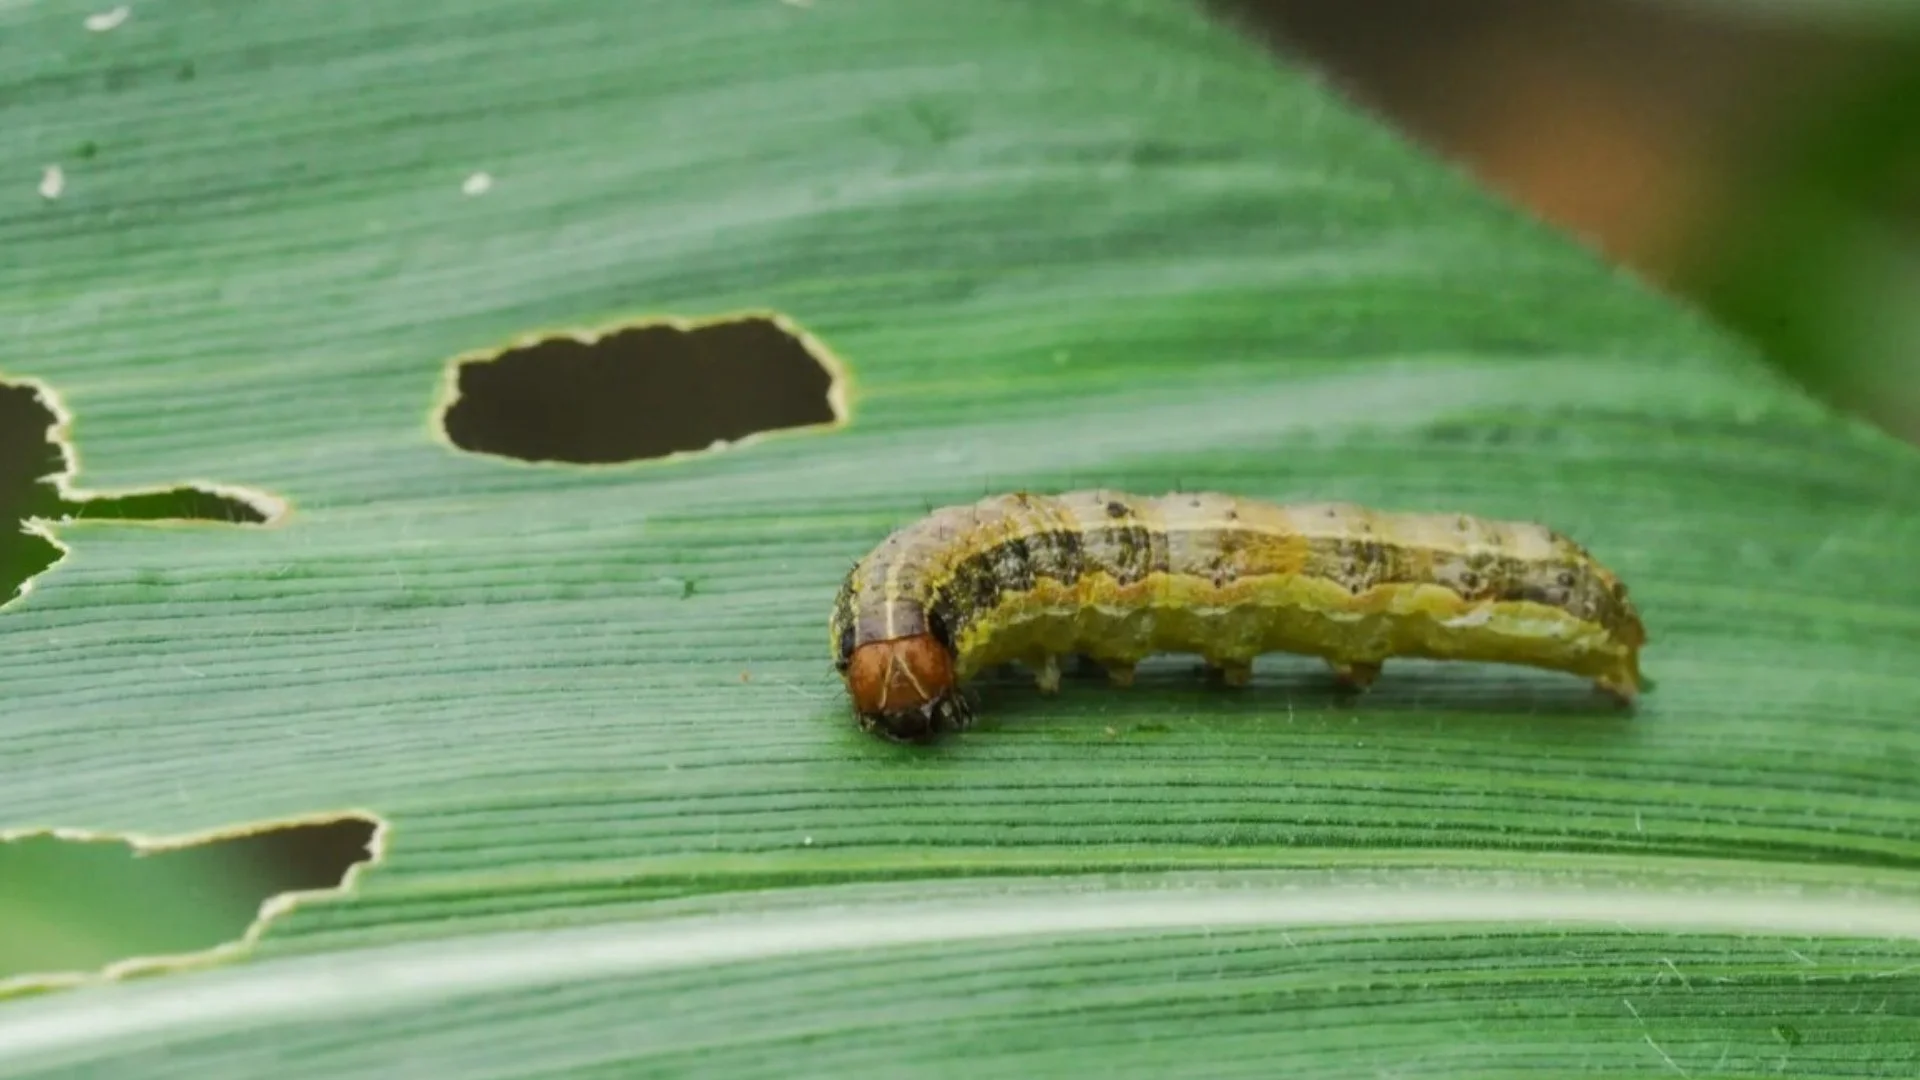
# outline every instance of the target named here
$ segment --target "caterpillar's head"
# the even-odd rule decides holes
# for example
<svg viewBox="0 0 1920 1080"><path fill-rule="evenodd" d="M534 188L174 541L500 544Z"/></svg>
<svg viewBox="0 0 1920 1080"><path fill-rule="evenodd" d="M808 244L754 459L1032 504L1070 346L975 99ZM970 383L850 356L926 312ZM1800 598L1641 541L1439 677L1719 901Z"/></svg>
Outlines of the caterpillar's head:
<svg viewBox="0 0 1920 1080"><path fill-rule="evenodd" d="M859 644L850 651L844 674L855 712L863 728L899 740L923 740L967 726L970 714L957 683L952 652L932 634L923 634Z"/></svg>

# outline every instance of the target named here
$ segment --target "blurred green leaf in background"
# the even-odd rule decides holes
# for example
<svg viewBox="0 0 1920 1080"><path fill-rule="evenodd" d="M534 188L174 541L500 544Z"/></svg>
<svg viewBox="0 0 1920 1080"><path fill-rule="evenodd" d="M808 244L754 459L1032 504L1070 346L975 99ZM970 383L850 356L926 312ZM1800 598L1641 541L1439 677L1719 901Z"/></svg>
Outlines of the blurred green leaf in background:
<svg viewBox="0 0 1920 1080"><path fill-rule="evenodd" d="M1703 318L1488 195L1213 17L1180 0L817 0L152 3L97 31L80 5L0 3L0 153L19 177L0 202L0 377L38 379L62 397L87 490L236 485L287 501L285 517L255 528L81 519L49 526L70 553L0 615L0 827L172 836L358 809L389 823L385 856L338 899L300 903L235 962L0 1001L0 1076L487 1076L1206 1073L1333 1076L1914 1076L1920 1058L1920 451L1817 403ZM983 726L936 748L893 747L855 731L828 660L827 609L847 564L925 509L1007 489L1093 486L1323 499L1544 521L1580 539L1633 585L1659 690L1622 716L1576 681L1524 670L1402 663L1358 702L1336 695L1318 664L1276 656L1237 694L1164 661L1127 692L1082 682L1049 699L1014 681L983 686ZM449 359L556 330L778 311L847 366L848 422L658 462L537 465L456 450L435 423ZM10 908L29 896L26 870L0 881ZM62 167L57 198L35 189L43 165Z"/></svg>
<svg viewBox="0 0 1920 1080"><path fill-rule="evenodd" d="M1913 72L1920 69L1920 5L1910 0L1495 0L1383 0L1361 5L1312 0L1224 0L1226 6L1288 53L1324 67L1340 86L1489 183L1705 309L1760 350L1763 359L1830 401L1920 443L1920 258L1920 101Z"/></svg>

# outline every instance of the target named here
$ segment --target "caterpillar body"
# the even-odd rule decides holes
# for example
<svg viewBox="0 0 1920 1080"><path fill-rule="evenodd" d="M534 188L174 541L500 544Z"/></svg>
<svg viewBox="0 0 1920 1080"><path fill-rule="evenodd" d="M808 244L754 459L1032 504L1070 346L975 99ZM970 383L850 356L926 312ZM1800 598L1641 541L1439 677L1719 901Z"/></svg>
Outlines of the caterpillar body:
<svg viewBox="0 0 1920 1080"><path fill-rule="evenodd" d="M1231 685L1247 682L1255 656L1278 651L1322 657L1343 685L1363 690L1395 656L1505 662L1576 674L1629 705L1643 687L1637 659L1646 633L1622 583L1577 543L1543 526L1453 514L1391 513L1343 503L1281 505L1211 493L1147 497L1096 489L1051 496L1015 493L939 510L889 536L853 568L841 587L830 622L835 659L862 727L896 739L922 739L967 726L972 716L959 685L986 667L1017 661L1033 669L1042 692L1058 690L1060 655L1080 654L1103 666L1116 684L1127 684L1138 661L1156 652L1197 653Z"/></svg>

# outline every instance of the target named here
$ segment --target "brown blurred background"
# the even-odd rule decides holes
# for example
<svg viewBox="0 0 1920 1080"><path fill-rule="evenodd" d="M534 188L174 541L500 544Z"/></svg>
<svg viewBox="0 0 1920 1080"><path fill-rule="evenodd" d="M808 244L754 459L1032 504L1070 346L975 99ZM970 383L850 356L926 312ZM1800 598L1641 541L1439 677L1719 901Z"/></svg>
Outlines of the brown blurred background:
<svg viewBox="0 0 1920 1080"><path fill-rule="evenodd" d="M1218 0L1229 12L1417 140L1718 318L1819 395L1920 443L1920 0Z"/></svg>

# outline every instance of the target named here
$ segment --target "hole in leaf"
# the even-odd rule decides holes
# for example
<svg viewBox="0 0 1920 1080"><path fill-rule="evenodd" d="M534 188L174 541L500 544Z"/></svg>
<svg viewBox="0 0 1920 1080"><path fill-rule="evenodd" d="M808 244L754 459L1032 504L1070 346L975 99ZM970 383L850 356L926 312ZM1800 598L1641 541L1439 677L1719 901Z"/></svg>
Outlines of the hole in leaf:
<svg viewBox="0 0 1920 1080"><path fill-rule="evenodd" d="M243 499L198 488L184 487L156 491L92 497L71 506L66 516L76 520L202 521L235 524L265 524L270 516L259 507Z"/></svg>
<svg viewBox="0 0 1920 1080"><path fill-rule="evenodd" d="M48 537L26 530L25 522L30 518L51 516L61 502L53 478L65 472L66 462L59 446L47 438L56 418L31 388L0 384L0 604L12 599L27 580L49 568L60 556L60 550Z"/></svg>
<svg viewBox="0 0 1920 1080"><path fill-rule="evenodd" d="M135 971L184 966L248 943L300 897L341 891L350 883L353 868L370 864L380 855L381 822L368 815L347 815L323 820L263 826L189 842L132 840L118 836L55 832L21 835L0 844L0 993L75 983L95 974L113 977Z"/></svg>
<svg viewBox="0 0 1920 1080"><path fill-rule="evenodd" d="M22 593L27 582L57 562L63 551L44 523L78 520L157 521L200 521L251 524L266 524L282 512L278 501L263 495L190 486L106 494L78 492L68 486L73 474L72 453L62 437L63 414L49 390L34 383L0 383L0 605Z"/></svg>
<svg viewBox="0 0 1920 1080"><path fill-rule="evenodd" d="M838 362L819 342L780 316L744 316L705 322L657 321L616 328L602 333L550 337L455 362L453 397L440 416L449 440L462 450L534 461L603 464L649 459L710 448L761 433L834 424L844 417L844 387Z"/></svg>

